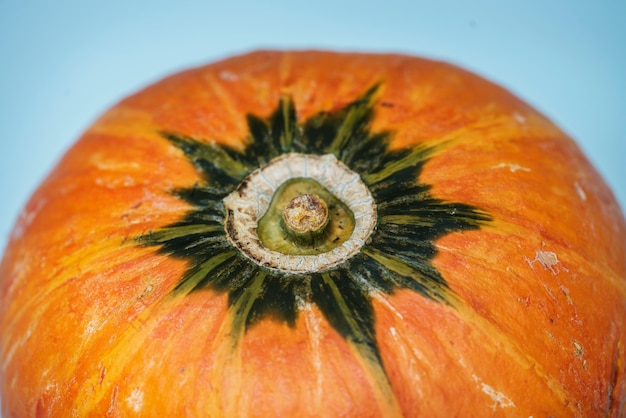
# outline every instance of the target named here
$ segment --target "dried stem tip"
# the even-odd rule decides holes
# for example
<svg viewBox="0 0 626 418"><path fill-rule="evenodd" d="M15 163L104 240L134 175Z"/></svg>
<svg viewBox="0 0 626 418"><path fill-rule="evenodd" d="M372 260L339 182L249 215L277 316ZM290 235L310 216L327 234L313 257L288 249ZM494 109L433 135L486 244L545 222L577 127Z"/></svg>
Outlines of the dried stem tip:
<svg viewBox="0 0 626 418"><path fill-rule="evenodd" d="M327 224L329 219L329 213L327 205L321 198L314 194L302 194L292 199L285 208L282 215L285 224L289 230L297 235L307 234L321 232Z"/></svg>

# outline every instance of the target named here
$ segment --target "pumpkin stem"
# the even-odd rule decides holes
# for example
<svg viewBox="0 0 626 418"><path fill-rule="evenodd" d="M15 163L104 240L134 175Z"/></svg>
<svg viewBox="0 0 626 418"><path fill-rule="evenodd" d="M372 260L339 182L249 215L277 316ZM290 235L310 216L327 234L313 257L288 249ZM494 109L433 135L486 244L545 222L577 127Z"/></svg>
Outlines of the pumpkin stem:
<svg viewBox="0 0 626 418"><path fill-rule="evenodd" d="M289 153L277 157L264 166L250 173L233 192L223 199L226 217L224 226L230 241L245 256L267 269L278 270L292 274L302 274L328 270L358 253L376 226L376 205L370 192L357 173L353 172L332 154L316 155Z"/></svg>
<svg viewBox="0 0 626 418"><path fill-rule="evenodd" d="M313 246L316 240L321 237L324 233L329 220L329 212L327 203L316 194L302 194L291 199L283 211L282 215L283 227L287 233L300 245Z"/></svg>

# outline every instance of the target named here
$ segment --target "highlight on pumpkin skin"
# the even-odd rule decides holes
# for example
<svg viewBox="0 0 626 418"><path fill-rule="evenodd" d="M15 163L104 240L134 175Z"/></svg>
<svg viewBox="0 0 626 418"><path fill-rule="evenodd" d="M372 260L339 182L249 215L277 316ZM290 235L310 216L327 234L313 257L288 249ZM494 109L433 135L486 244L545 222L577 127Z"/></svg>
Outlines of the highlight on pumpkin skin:
<svg viewBox="0 0 626 418"><path fill-rule="evenodd" d="M288 97L282 97L275 111L266 118L248 115L249 137L243 150L170 132L161 133L196 167L200 180L195 186L174 191L175 195L195 207L180 221L137 238L139 244L158 247L161 253L188 260L189 267L173 293L181 296L205 288L227 293L230 307L236 308L245 300L245 309L232 309L232 324L240 324L238 338L245 338L246 331L263 320L272 319L294 327L301 310L308 304L316 306L332 328L355 349L369 374L376 382L381 410L398 410L386 373L375 333L375 317L372 305L372 294L390 294L399 289L409 289L433 301L450 305L454 298L448 284L431 262L436 252L434 240L451 232L477 229L491 220L489 214L469 205L438 200L430 194L430 186L419 181L422 167L442 146L418 145L405 149L390 149L391 132L371 132L377 85L343 108L333 112L322 111L304 121L298 120L293 101ZM303 194L315 194L325 200L331 215L325 232L313 246L294 243L284 230L282 211L293 198Z"/></svg>

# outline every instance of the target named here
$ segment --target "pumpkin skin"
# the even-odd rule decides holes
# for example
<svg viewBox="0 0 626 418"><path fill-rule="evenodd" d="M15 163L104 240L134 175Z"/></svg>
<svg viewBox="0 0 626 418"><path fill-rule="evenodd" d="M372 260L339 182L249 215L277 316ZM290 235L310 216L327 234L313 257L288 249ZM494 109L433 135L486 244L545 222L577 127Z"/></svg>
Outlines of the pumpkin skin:
<svg viewBox="0 0 626 418"><path fill-rule="evenodd" d="M449 64L398 55L347 54L312 52L256 52L176 74L118 103L93 124L63 158L29 201L14 229L0 267L0 389L3 417L65 416L624 416L626 403L626 221L611 192L574 142L544 117L504 89ZM174 144L164 133L242 151L250 139L250 115L266 118L289 96L299 122L340 111L378 85L368 128L373 133L390 132L387 153L433 147L416 172L428 195L439 202L457 202L477 215L475 220L433 236L431 266L445 282L441 298L401 287L366 295L374 338L345 332L322 303L302 303L289 315L270 305L254 323L232 307L232 294L209 285L177 296L174 291L197 260L163 250L167 245L149 241L152 234L179 223L195 209L181 194L208 178L186 154L189 148Z"/></svg>

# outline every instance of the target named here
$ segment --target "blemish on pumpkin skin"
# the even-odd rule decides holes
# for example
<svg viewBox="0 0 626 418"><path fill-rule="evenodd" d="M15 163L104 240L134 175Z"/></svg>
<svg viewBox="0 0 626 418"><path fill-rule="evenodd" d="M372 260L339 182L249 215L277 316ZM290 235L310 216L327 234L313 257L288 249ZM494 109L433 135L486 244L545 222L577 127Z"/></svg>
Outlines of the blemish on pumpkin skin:
<svg viewBox="0 0 626 418"><path fill-rule="evenodd" d="M513 115L514 119L520 124L526 124L527 120L525 116L519 113L515 112Z"/></svg>
<svg viewBox="0 0 626 418"><path fill-rule="evenodd" d="M136 180L131 176L128 175L115 178L105 178L97 177L95 180L95 184L104 188L113 190L114 189L126 187L133 187L137 185Z"/></svg>
<svg viewBox="0 0 626 418"><path fill-rule="evenodd" d="M142 408L143 404L144 393L141 389L135 388L127 398L126 397L126 402L131 409L135 412L139 412Z"/></svg>
<svg viewBox="0 0 626 418"><path fill-rule="evenodd" d="M101 153L97 153L92 156L89 161L91 165L95 166L99 170L103 171L126 172L141 169L141 165L136 162L122 161L112 158L106 156Z"/></svg>
<svg viewBox="0 0 626 418"><path fill-rule="evenodd" d="M559 303L559 302L558 298L554 295L552 291L548 285L544 283L543 286L546 292L552 301L558 305ZM558 320L560 317L560 316L557 312L556 317Z"/></svg>
<svg viewBox="0 0 626 418"><path fill-rule="evenodd" d="M106 372L107 370L102 363L99 363L98 368L98 369L100 372L98 379L98 384L101 385L102 385L103 382L106 375Z"/></svg>
<svg viewBox="0 0 626 418"><path fill-rule="evenodd" d="M219 78L222 80L227 81L234 82L239 80L239 76L236 74L230 71L226 70L219 72Z"/></svg>
<svg viewBox="0 0 626 418"><path fill-rule="evenodd" d="M578 182L575 182L574 185L575 188L577 193L581 199L582 201L586 201L587 199L586 193L585 192Z"/></svg>
<svg viewBox="0 0 626 418"><path fill-rule="evenodd" d="M531 304L531 300L530 296L524 297L526 298L518 297L517 300L518 302L523 304L525 308L529 308Z"/></svg>
<svg viewBox="0 0 626 418"><path fill-rule="evenodd" d="M492 168L497 169L504 168L508 168L510 172L514 173L518 171L529 172L532 170L528 168L514 163L502 163L492 167Z"/></svg>
<svg viewBox="0 0 626 418"><path fill-rule="evenodd" d="M547 336L551 339L550 340L556 344L560 347L561 345L554 335L550 331L546 331Z"/></svg>
<svg viewBox="0 0 626 418"><path fill-rule="evenodd" d="M404 320L404 318L402 314L394 308L384 296L378 292L375 292L373 295L374 298L386 306L398 319L403 320Z"/></svg>
<svg viewBox="0 0 626 418"><path fill-rule="evenodd" d="M98 320L94 319L93 319L89 321L85 327L84 332L84 336L88 338L90 336L100 329L102 325Z"/></svg>
<svg viewBox="0 0 626 418"><path fill-rule="evenodd" d="M501 392L497 391L492 387L483 382L477 375L473 374L472 377L474 381L480 384L481 391L491 398L494 402L490 408L495 411L498 407L503 408L515 408L516 406L513 401Z"/></svg>
<svg viewBox="0 0 626 418"><path fill-rule="evenodd" d="M583 358L585 351L583 346L577 341L573 339L572 338L572 343L574 347L574 356L578 359L582 361L582 365L583 369L587 370L587 360Z"/></svg>
<svg viewBox="0 0 626 418"><path fill-rule="evenodd" d="M573 305L573 301L570 295L569 289L562 285L560 285L559 288L563 293L569 305Z"/></svg>
<svg viewBox="0 0 626 418"><path fill-rule="evenodd" d="M524 256L524 258L531 268L534 269L534 265L537 261L542 265L544 269L549 270L555 275L559 273L559 266L556 266L559 262L557 255L553 252L545 251L536 251L535 258L531 260Z"/></svg>
<svg viewBox="0 0 626 418"><path fill-rule="evenodd" d="M577 341L576 340L572 340L572 343L574 347L574 353L575 357L580 358L584 355L584 349L581 344Z"/></svg>
<svg viewBox="0 0 626 418"><path fill-rule="evenodd" d="M28 341L31 337L32 333L32 329L33 328L29 327L24 334L19 337L8 349L6 352L7 353L4 357L3 362L0 369L4 373L9 364L11 364L13 357L18 349L22 348ZM4 346L1 348L4 349Z"/></svg>
<svg viewBox="0 0 626 418"><path fill-rule="evenodd" d="M107 416L113 416L114 413L116 408L118 393L119 388L118 385L115 385L112 392L110 401L109 408L107 411Z"/></svg>
<svg viewBox="0 0 626 418"><path fill-rule="evenodd" d="M154 288L153 284L149 284L143 289L142 293L136 298L139 300L143 299L150 295L154 289Z"/></svg>
<svg viewBox="0 0 626 418"><path fill-rule="evenodd" d="M11 239L17 240L21 238L26 230L33 222L36 217L42 210L47 203L47 199L41 199L32 204L28 204L23 210L20 214L15 227L12 232Z"/></svg>

